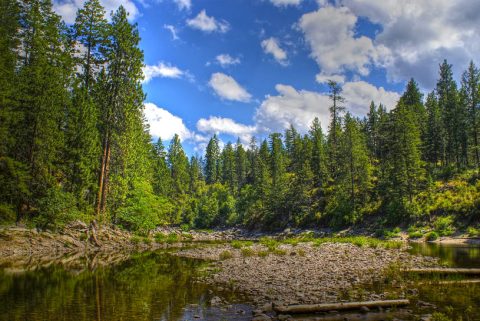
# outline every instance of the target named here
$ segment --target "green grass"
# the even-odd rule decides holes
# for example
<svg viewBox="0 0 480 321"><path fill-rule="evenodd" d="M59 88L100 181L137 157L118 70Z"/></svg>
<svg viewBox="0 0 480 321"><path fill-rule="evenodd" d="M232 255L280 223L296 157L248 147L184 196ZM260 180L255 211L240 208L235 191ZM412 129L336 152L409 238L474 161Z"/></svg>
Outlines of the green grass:
<svg viewBox="0 0 480 321"><path fill-rule="evenodd" d="M261 244L267 247L269 251L273 252L277 247L280 243L280 242L272 238L268 237L263 237L259 239L260 244Z"/></svg>
<svg viewBox="0 0 480 321"><path fill-rule="evenodd" d="M224 260L232 258L233 256L232 252L231 252L227 250L226 250L222 252L221 251L219 258L221 259L219 260Z"/></svg>
<svg viewBox="0 0 480 321"><path fill-rule="evenodd" d="M239 249L246 247L252 246L253 244L253 242L251 241L243 241L235 240L231 242L231 246L234 248Z"/></svg>
<svg viewBox="0 0 480 321"><path fill-rule="evenodd" d="M455 228L453 225L454 220L453 216L446 216L444 217L437 217L433 224L435 231L436 232L441 236L447 236L451 235L455 232Z"/></svg>
<svg viewBox="0 0 480 321"><path fill-rule="evenodd" d="M417 239L423 237L424 233L424 232L421 228L414 226L412 226L408 228L408 235L410 239Z"/></svg>
<svg viewBox="0 0 480 321"><path fill-rule="evenodd" d="M367 247L376 248L380 247L387 248L401 248L403 242L395 241L387 241L369 237L363 236L352 236L348 237L328 237L316 239L314 241L314 245L320 245L326 243L348 243L353 244L360 247Z"/></svg>
<svg viewBox="0 0 480 321"><path fill-rule="evenodd" d="M261 257L265 257L269 255L269 252L267 251L259 251L255 254L257 254L257 256Z"/></svg>
<svg viewBox="0 0 480 321"><path fill-rule="evenodd" d="M142 237L135 235L131 237L130 240L131 242L135 244L140 244L138 243L142 242Z"/></svg>
<svg viewBox="0 0 480 321"><path fill-rule="evenodd" d="M248 247L244 247L246 248L242 248L241 251L242 256L247 257L249 257L255 255L255 251L252 248Z"/></svg>
<svg viewBox="0 0 480 321"><path fill-rule="evenodd" d="M180 241L180 237L175 233L166 234L160 233L156 233L154 237L155 241L158 243L173 243L178 242Z"/></svg>

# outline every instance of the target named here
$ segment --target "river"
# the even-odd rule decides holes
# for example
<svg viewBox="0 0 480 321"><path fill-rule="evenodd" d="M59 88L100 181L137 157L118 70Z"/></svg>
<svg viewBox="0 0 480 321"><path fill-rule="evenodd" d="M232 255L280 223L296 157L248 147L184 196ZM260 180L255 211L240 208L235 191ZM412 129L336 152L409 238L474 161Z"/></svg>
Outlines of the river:
<svg viewBox="0 0 480 321"><path fill-rule="evenodd" d="M82 257L74 267L56 263L22 270L6 265L0 268L0 320L80 320L95 320L99 321L122 320L151 320L162 321L185 320L235 320L242 321L251 319L251 307L249 300L240 294L223 291L195 282L195 277L204 273L208 263L197 260L176 257L165 251L134 254L125 260L110 266L100 266L92 267L92 257ZM453 320L480 320L480 284L444 285L428 284L418 285L418 300L435 304L441 312L447 315ZM439 257L441 261L452 266L463 267L480 267L480 248L472 246L451 246L421 243L413 244L409 252ZM217 296L230 304L219 307L210 306L211 299Z"/></svg>

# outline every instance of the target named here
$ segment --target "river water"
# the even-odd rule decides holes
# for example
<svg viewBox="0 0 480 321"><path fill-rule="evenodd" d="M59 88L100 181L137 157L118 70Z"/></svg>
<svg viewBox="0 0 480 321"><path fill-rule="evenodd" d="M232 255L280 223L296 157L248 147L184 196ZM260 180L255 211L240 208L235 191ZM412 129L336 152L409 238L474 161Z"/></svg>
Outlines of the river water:
<svg viewBox="0 0 480 321"><path fill-rule="evenodd" d="M207 262L177 257L163 251L134 254L126 260L111 266L92 268L90 258L86 257L74 268L59 264L54 264L22 270L8 266L0 267L0 320L95 320L99 321L122 320L153 320L162 321L185 320L250 320L251 310L248 300L241 295L213 288L195 281L195 277L205 273ZM453 319L465 321L480 320L480 284L445 285L433 284L417 285L419 300L437 305L439 311ZM444 246L436 244L413 244L410 252L439 257L443 262L452 266L465 267L480 267L480 248L472 246ZM219 308L209 304L216 295L231 304Z"/></svg>

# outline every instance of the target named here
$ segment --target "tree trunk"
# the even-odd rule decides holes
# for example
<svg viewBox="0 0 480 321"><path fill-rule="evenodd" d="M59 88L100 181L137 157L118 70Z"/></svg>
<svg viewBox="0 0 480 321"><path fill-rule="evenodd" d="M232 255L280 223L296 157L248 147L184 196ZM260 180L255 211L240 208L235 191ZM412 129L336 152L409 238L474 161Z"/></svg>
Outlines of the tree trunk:
<svg viewBox="0 0 480 321"><path fill-rule="evenodd" d="M305 314L321 312L326 312L334 310L351 310L360 309L363 307L371 308L380 307L388 307L405 306L410 304L410 301L406 299L401 299L399 300L369 301L361 302L326 303L324 304L300 305L280 306L274 306L273 308L275 312L285 314L285 313L292 314Z"/></svg>

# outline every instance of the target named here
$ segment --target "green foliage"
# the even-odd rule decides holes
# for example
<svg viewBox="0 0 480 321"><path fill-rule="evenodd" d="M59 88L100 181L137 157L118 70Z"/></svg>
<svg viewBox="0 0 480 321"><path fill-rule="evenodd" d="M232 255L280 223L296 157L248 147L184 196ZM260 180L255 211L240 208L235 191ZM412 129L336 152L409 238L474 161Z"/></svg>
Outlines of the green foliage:
<svg viewBox="0 0 480 321"><path fill-rule="evenodd" d="M231 246L234 248L239 249L246 247L249 247L253 245L253 242L251 241L243 241L235 240L231 242Z"/></svg>
<svg viewBox="0 0 480 321"><path fill-rule="evenodd" d="M438 312L434 312L432 315L432 321L452 321L448 316L442 313Z"/></svg>
<svg viewBox="0 0 480 321"><path fill-rule="evenodd" d="M146 182L136 182L135 187L128 195L124 206L118 209L117 214L117 220L123 226L132 230L144 232L150 230L159 225L167 222L168 215L173 210L170 202L164 198L154 195L153 192L152 186Z"/></svg>
<svg viewBox="0 0 480 321"><path fill-rule="evenodd" d="M447 216L445 217L437 217L433 224L435 230L438 234L440 236L447 236L452 235L455 231L455 229L453 225L453 217L451 216Z"/></svg>
<svg viewBox="0 0 480 321"><path fill-rule="evenodd" d="M424 234L424 231L420 228L414 226L410 226L408 230L408 235L410 239L415 239L422 238Z"/></svg>
<svg viewBox="0 0 480 321"><path fill-rule="evenodd" d="M467 232L468 236L473 237L480 237L480 229L473 227L469 227L467 230Z"/></svg>
<svg viewBox="0 0 480 321"><path fill-rule="evenodd" d="M428 241L434 241L438 239L439 237L438 233L434 231L432 231L430 232L425 235L425 239Z"/></svg>
<svg viewBox="0 0 480 321"><path fill-rule="evenodd" d="M34 218L34 222L38 227L43 228L62 226L74 219L80 217L80 214L76 206L76 200L73 194L64 192L60 188L56 187L54 188L50 188L42 198L38 201L37 214Z"/></svg>

